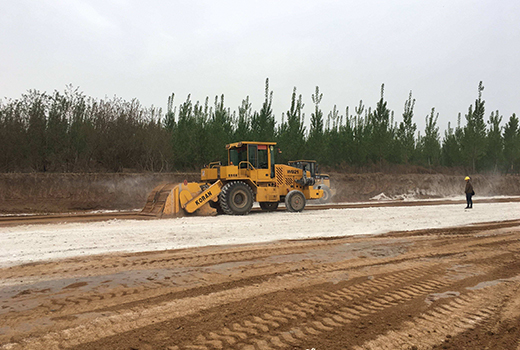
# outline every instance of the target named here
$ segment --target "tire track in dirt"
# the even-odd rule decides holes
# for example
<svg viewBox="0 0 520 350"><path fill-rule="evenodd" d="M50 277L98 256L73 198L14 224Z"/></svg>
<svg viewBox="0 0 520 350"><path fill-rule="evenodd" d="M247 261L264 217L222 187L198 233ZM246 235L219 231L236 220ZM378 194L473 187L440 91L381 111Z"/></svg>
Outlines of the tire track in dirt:
<svg viewBox="0 0 520 350"><path fill-rule="evenodd" d="M172 318L185 316L198 311L218 306L230 302L239 301L260 295L277 292L281 290L299 288L303 286L310 286L322 283L331 277L320 271L313 271L312 274L319 274L323 277L312 280L308 278L303 284L300 277L307 276L311 273L296 273L290 277L284 276L284 284L279 284L277 280L270 280L259 285L248 286L195 297L177 300L131 309L123 309L111 313L98 310L94 319L87 324L83 324L57 332L49 333L38 339L25 340L22 349L35 349L59 346L64 347L74 346L86 341L90 341L144 327L154 323L167 321ZM409 271L397 272L395 278L389 277L382 281L394 280L396 284L401 279L414 278L418 275L426 274L431 267L428 266ZM316 300L309 300L310 305L317 304ZM76 334L73 338L66 336L72 333ZM375 284L371 280L370 285ZM17 349L16 345L11 349Z"/></svg>
<svg viewBox="0 0 520 350"><path fill-rule="evenodd" d="M309 299L295 302L239 323L234 323L232 327L210 332L206 335L199 335L195 343L182 346L171 346L172 349L189 349L195 347L199 349L226 348L250 350L256 349L283 348L300 345L306 339L332 330L336 327L341 327L386 308L396 306L420 295L426 294L445 286L447 282L433 279L412 284L378 296L374 295L403 283L423 278L431 272L423 271L407 271L382 278L376 278L367 282L314 296ZM316 316L323 307L337 310L333 313ZM238 331L243 333L233 336L232 331ZM245 337L249 333L254 337ZM247 339L247 343L239 342Z"/></svg>
<svg viewBox="0 0 520 350"><path fill-rule="evenodd" d="M227 252L208 253L204 252L194 255L194 251L202 250L201 248L187 249L187 252L179 251L164 251L149 253L119 254L119 258L115 260L111 257L106 258L100 257L101 261L95 258L64 259L63 262L83 262L80 266L73 270L77 274L87 271L94 275L98 269L104 273L112 269L115 271L123 269L151 269L157 266L163 267L200 267L226 263L261 259L269 256L293 254L315 249L324 249L330 246L341 244L342 237L338 240L286 241L260 245L252 249L243 247L229 248ZM27 264L6 269L0 269L0 277L4 279L14 279L34 275L34 270L38 268L38 277L67 273L71 267L62 267L63 263L50 262L38 264ZM45 271L39 271L45 265ZM111 254L116 257L118 254ZM108 261L103 264L103 260ZM150 259L151 254L154 258Z"/></svg>
<svg viewBox="0 0 520 350"><path fill-rule="evenodd" d="M148 299L159 298L164 295L170 293L168 287L161 288L157 288L152 285L148 285L129 289L128 288L121 291L102 294L84 294L79 298L69 297L61 300L51 299L52 303L48 303L43 305L47 310L54 309L54 312L60 311L60 315L54 317L64 317L73 314L82 313L103 312L107 311L111 312L115 309L110 309L111 305L121 305L120 311L133 306L124 304L134 303ZM266 280L273 277L280 279L284 279L293 277L300 278L313 278L313 276L328 273L330 278L334 280L333 275L338 272L341 274L344 269L349 269L372 266L374 262L371 263L362 259L358 262L352 261L320 266L314 269L310 270L291 272L290 271L278 276L274 275L266 276ZM399 263L399 259L384 260L376 263L380 265L386 265L390 262ZM14 315L19 321L23 321L23 314ZM120 297L125 297L126 301L122 305ZM87 304L94 303L96 307L94 309ZM393 268L385 266L387 272ZM103 304L106 305L100 309ZM98 302L103 299L103 302ZM115 302L111 303L112 299Z"/></svg>
<svg viewBox="0 0 520 350"><path fill-rule="evenodd" d="M384 334L359 346L355 346L353 350L384 350L412 348L417 349L430 349L436 346L449 343L451 338L480 326L487 320L495 315L503 298L501 293L497 293L496 289L504 289L497 287L489 287L478 291L469 293L463 296L457 297L452 301L434 308L405 323L401 329Z"/></svg>
<svg viewBox="0 0 520 350"><path fill-rule="evenodd" d="M457 298L432 303L433 314L424 311L424 307L409 312L413 317L408 320L423 326L416 329L405 321L393 324L391 332L380 327L377 334L371 334L352 342L352 346L369 347L371 342L386 342L384 336L395 336L391 342L402 342L424 338L429 347L440 345L438 335L428 337L424 331L446 317L459 332L436 331L443 337L462 338L468 329L459 324L476 322L480 325L490 321L499 310L492 301L500 299L512 282L468 292L463 288L485 281L492 276L507 278L520 268L515 266L520 257L520 242L516 230L495 227L473 234L452 235L448 237L431 235L407 237L357 237L312 241L303 241L221 248L200 248L178 252L143 253L120 256L90 258L84 267L79 260L70 259L62 261L55 279L75 280L57 289L27 292L3 301L30 304L20 312L4 312L0 325L0 349L48 349L57 348L90 349L147 349L145 345L160 349L248 349L307 348L325 338L335 336L340 332L349 332L360 324L384 319L413 305L423 304L428 295L454 290L461 294ZM87 281L88 266L98 266L94 275L101 281L112 273L138 272L143 274L135 285L108 287L102 283L94 288ZM30 266L0 270L0 277L6 286L16 276L34 278L39 269L44 269L50 264L35 264ZM182 332L191 339L174 340L179 334L166 326L182 320L192 328ZM174 281L155 278L159 269L179 272L179 278ZM488 316L471 319L473 303L488 311ZM487 303L483 297L467 305L464 300L492 289ZM196 315L212 315L216 320L204 325ZM250 310L248 305L259 299L267 302ZM166 340L154 340L154 333L165 334ZM222 312L233 316L230 323L220 316ZM5 338L2 332L11 332L12 338ZM180 257L183 265L175 271ZM136 265L128 264L131 259L139 261ZM145 343L136 347L130 342L141 342ZM168 340L167 334L176 334Z"/></svg>

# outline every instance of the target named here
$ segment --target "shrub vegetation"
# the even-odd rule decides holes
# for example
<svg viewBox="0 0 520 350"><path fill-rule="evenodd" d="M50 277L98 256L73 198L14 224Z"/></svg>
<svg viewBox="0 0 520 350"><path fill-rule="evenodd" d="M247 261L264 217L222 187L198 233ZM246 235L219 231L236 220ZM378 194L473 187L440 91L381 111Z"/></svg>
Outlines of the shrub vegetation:
<svg viewBox="0 0 520 350"><path fill-rule="evenodd" d="M166 112L158 108L142 106L138 100L125 101L119 98L97 100L86 96L76 88L68 86L64 92L44 93L32 90L15 100L0 101L0 172L108 172L137 171L164 172L194 170L212 161L226 159L225 144L241 140L276 141L282 153L278 155L278 163L303 158L314 159L331 169L349 168L356 169L366 168L379 169L388 164L419 166L433 168L441 166L462 168L472 172L487 171L513 173L520 169L520 129L518 117L514 114L502 126L503 116L493 110L486 121L482 82L478 85L477 98L463 118L460 113L455 127L449 123L444 135L440 135L435 107L426 118L426 126L423 132L417 130L414 112L415 101L411 91L404 105L401 121L396 122L393 111L388 109L382 84L380 98L372 109L361 101L352 114L348 106L343 113L335 107L326 115L320 105L323 95L318 86L311 98L314 107L306 130L303 97L294 89L286 112L282 113L281 122L277 124L272 107L273 94L267 78L265 85L265 99L259 111L254 111L248 96L235 112L225 105L224 95L215 97L213 104L207 97L203 103L192 101L191 96L176 106L173 94L169 97Z"/></svg>

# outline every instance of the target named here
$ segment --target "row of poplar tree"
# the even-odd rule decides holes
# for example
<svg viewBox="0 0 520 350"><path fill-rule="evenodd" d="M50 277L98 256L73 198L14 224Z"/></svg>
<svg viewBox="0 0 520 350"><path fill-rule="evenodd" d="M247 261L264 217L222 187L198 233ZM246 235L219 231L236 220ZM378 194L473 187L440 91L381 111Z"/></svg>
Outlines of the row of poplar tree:
<svg viewBox="0 0 520 350"><path fill-rule="evenodd" d="M97 100L86 96L69 85L63 93L56 91L52 94L30 91L19 99L0 102L0 172L44 172L192 171L214 160L227 161L224 144L241 140L276 141L283 152L277 155L279 163L299 159L313 159L333 169L370 167L376 169L389 164L417 165L431 168L440 167L463 167L468 171L516 172L520 165L520 128L518 119L514 113L503 126L499 111L492 112L486 120L482 81L478 87L478 96L463 119L460 113L455 128L450 123L442 136L439 131L438 114L433 107L427 118L424 132L418 131L414 118L415 101L411 92L404 104L401 121L397 122L384 97L384 84L381 88L381 96L374 108L366 107L362 101L351 112L348 107L343 114L335 107L325 116L320 106L323 95L317 86L311 97L314 107L306 130L303 99L294 88L288 110L282 114L281 122L277 123L272 107L273 94L266 79L264 101L260 110L254 110L248 96L235 111L225 106L224 95L216 97L212 104L207 97L204 103L192 101L190 96L176 107L173 95L169 97L166 112L154 107L143 107L138 100L127 101L117 98Z"/></svg>

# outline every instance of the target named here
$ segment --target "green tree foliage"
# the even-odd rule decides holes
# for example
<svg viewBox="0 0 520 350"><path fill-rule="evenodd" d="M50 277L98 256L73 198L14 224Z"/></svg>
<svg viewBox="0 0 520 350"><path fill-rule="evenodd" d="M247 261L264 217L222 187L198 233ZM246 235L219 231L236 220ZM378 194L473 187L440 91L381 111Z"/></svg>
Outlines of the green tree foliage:
<svg viewBox="0 0 520 350"><path fill-rule="evenodd" d="M422 156L422 159L425 165L430 166L434 166L439 164L440 160L441 151L439 129L437 125L438 118L439 114L435 115L435 108L432 108L431 113L426 118L426 122L425 133L424 137L420 137L419 141L418 141Z"/></svg>
<svg viewBox="0 0 520 350"><path fill-rule="evenodd" d="M72 101L69 112L71 117L69 120L68 133L69 145L68 152L69 158L64 162L67 167L65 171L75 171L83 169L95 170L97 168L94 162L93 145L96 141L97 132L94 123L93 118L89 116L89 103L86 97L76 89L71 97Z"/></svg>
<svg viewBox="0 0 520 350"><path fill-rule="evenodd" d="M314 110L311 114L311 119L308 139L307 140L307 148L306 155L312 159L317 159L323 156L325 143L324 142L324 126L323 113L321 109L320 105L323 95L319 90L319 86L316 86L315 93L311 95L312 101L314 105Z"/></svg>
<svg viewBox="0 0 520 350"><path fill-rule="evenodd" d="M171 135L173 154L173 164L175 168L188 169L205 162L207 158L204 153L206 147L204 147L206 132L208 128L208 122L211 112L208 107L208 98L203 107L198 101L194 106L191 100L191 95L188 95L186 101L182 103L179 107L178 117L176 125Z"/></svg>
<svg viewBox="0 0 520 350"><path fill-rule="evenodd" d="M23 116L22 104L16 101L10 101L4 106L0 101L0 149L2 150L0 153L0 170L4 171L11 171L18 170L25 167L25 159L27 152L27 148L25 143L26 139L26 132L27 126Z"/></svg>
<svg viewBox="0 0 520 350"><path fill-rule="evenodd" d="M342 141L341 133L343 129L341 126L343 117L340 115L336 105L334 105L332 111L328 114L327 118L326 127L324 133L324 147L323 152L324 154L322 162L327 165L336 166L340 164L344 156L344 152L348 152L348 150L341 149L345 146Z"/></svg>
<svg viewBox="0 0 520 350"><path fill-rule="evenodd" d="M213 145L222 144L227 144L233 142L233 118L229 109L224 106L224 95L221 95L220 100L215 97L215 108L208 124L208 137L205 143L207 150L206 154L207 156L206 161L217 160L223 163L227 162L227 152L224 147L216 147Z"/></svg>
<svg viewBox="0 0 520 350"><path fill-rule="evenodd" d="M500 166L503 162L503 144L502 129L500 125L502 120L502 116L500 116L498 109L496 112L492 112L489 118L488 124L489 126L486 139L486 146L487 146L484 158L484 164L485 168L492 169L496 174L498 171Z"/></svg>
<svg viewBox="0 0 520 350"><path fill-rule="evenodd" d="M291 99L291 104L289 110L282 117L282 122L278 131L278 137L279 147L284 150L280 157L284 162L301 158L304 153L305 141L305 133L304 118L302 97L301 93L297 98L296 87L294 87Z"/></svg>
<svg viewBox="0 0 520 350"><path fill-rule="evenodd" d="M519 120L514 112L505 126L504 131L503 137L504 147L504 154L507 170L509 172L516 172L520 164L520 133Z"/></svg>
<svg viewBox="0 0 520 350"><path fill-rule="evenodd" d="M461 159L463 159L461 147L461 141L463 132L460 126L461 115L459 113L458 120L458 124L455 130L451 127L451 123L448 123L448 127L444 134L444 138L442 144L442 160L443 164L449 167L457 166L461 164Z"/></svg>
<svg viewBox="0 0 520 350"><path fill-rule="evenodd" d="M28 148L27 158L28 164L32 171L46 171L48 166L46 150L46 136L47 120L46 116L50 98L46 95L34 90L29 92L29 95L26 95L22 104L24 105L28 124L27 129L27 136L25 141Z"/></svg>
<svg viewBox="0 0 520 350"><path fill-rule="evenodd" d="M172 132L176 125L175 116L176 112L176 108L174 106L174 96L175 96L172 92L172 95L168 97L167 107L167 111L164 120L164 126L168 131Z"/></svg>
<svg viewBox="0 0 520 350"><path fill-rule="evenodd" d="M260 112L255 112L252 118L251 125L252 135L252 139L258 141L267 140L271 140L275 139L275 118L272 110L272 106L273 92L269 90L269 79L266 79L265 86L265 99Z"/></svg>
<svg viewBox="0 0 520 350"><path fill-rule="evenodd" d="M381 97L374 111L369 116L369 122L371 126L371 139L370 143L371 147L371 157L373 161L382 164L382 161L386 158L389 153L390 146L392 139L391 140L390 119L390 111L387 107L387 103L384 99L384 84L381 85Z"/></svg>
<svg viewBox="0 0 520 350"><path fill-rule="evenodd" d="M117 98L97 100L87 97L75 87L67 86L64 92L43 93L31 90L16 100L0 101L0 172L22 172L49 171L53 172L193 171L212 161L226 161L225 144L241 140L276 141L282 152L276 159L283 162L304 158L316 159L320 164L335 167L371 168L376 163L380 169L387 164L407 164L429 166L466 167L466 170L519 172L520 166L520 128L518 119L514 113L503 128L499 111L491 112L486 125L482 82L478 87L478 99L469 108L462 125L460 112L455 129L448 123L441 145L438 122L439 115L434 108L427 117L424 133L416 136L417 126L413 120L415 103L411 91L405 102L401 120L396 121L384 98L384 85L381 86L381 96L374 109L366 108L362 100L351 112L347 106L343 115L335 104L330 111L322 111L323 95L318 86L310 97L314 106L307 132L304 120L304 98L293 89L288 110L282 115L281 122L277 128L272 105L273 97L268 78L265 83L265 99L259 110L255 110L247 96L235 112L226 106L224 95L217 96L212 104L207 96L203 102L193 102L190 95L176 106L173 94L168 97L166 113L156 108L146 108L136 100L127 101Z"/></svg>
<svg viewBox="0 0 520 350"><path fill-rule="evenodd" d="M481 81L478 87L478 96L474 106L470 105L466 119L467 124L464 128L462 143L462 151L466 158L467 165L471 167L472 171L475 172L477 167L477 162L484 157L486 146L486 127L484 117L485 108L484 106L485 102L482 98L482 91L485 89Z"/></svg>
<svg viewBox="0 0 520 350"><path fill-rule="evenodd" d="M355 139L354 135L355 127L355 117L351 116L348 107L346 107L345 114L345 121L343 124L343 116L340 115L334 127L334 131L328 145L328 153L332 155L333 157L332 165L339 165L343 163L348 164L354 164L354 155ZM334 110L336 110L336 106L334 106Z"/></svg>
<svg viewBox="0 0 520 350"><path fill-rule="evenodd" d="M252 109L252 105L249 100L249 95L242 102L242 106L239 106L238 113L238 118L236 121L236 127L234 133L234 140L248 140L252 139L251 136L251 129Z"/></svg>
<svg viewBox="0 0 520 350"><path fill-rule="evenodd" d="M46 137L46 148L44 151L46 155L47 159L50 164L60 164L61 159L67 159L69 147L68 146L69 139L68 134L68 121L70 118L70 111L74 96L67 97L57 92L51 97L52 101L48 113L46 129L44 133Z"/></svg>
<svg viewBox="0 0 520 350"><path fill-rule="evenodd" d="M372 124L370 122L371 108L366 109L361 99L359 104L355 109L356 115L351 119L349 118L348 122L351 126L353 134L353 144L351 156L353 164L359 166L366 165L369 161L371 145Z"/></svg>
<svg viewBox="0 0 520 350"><path fill-rule="evenodd" d="M414 156L416 147L415 142L415 134L417 130L417 125L413 121L414 113L415 99L412 99L412 91L410 91L409 97L405 102L403 116L402 114L403 120L399 125L397 132L397 141L402 159L403 163L410 163Z"/></svg>

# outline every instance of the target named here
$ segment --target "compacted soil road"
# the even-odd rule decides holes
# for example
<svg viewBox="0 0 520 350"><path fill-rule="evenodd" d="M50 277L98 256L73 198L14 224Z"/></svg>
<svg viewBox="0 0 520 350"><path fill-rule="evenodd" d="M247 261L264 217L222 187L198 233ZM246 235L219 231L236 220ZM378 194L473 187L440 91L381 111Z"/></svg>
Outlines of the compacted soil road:
<svg viewBox="0 0 520 350"><path fill-rule="evenodd" d="M0 270L0 349L80 349L84 350L119 349L130 350L169 349L312 349L321 350L344 349L520 349L520 220L452 228L394 233L376 236L357 236L289 241L229 246L212 246L178 250L138 253L116 253L6 267Z"/></svg>

